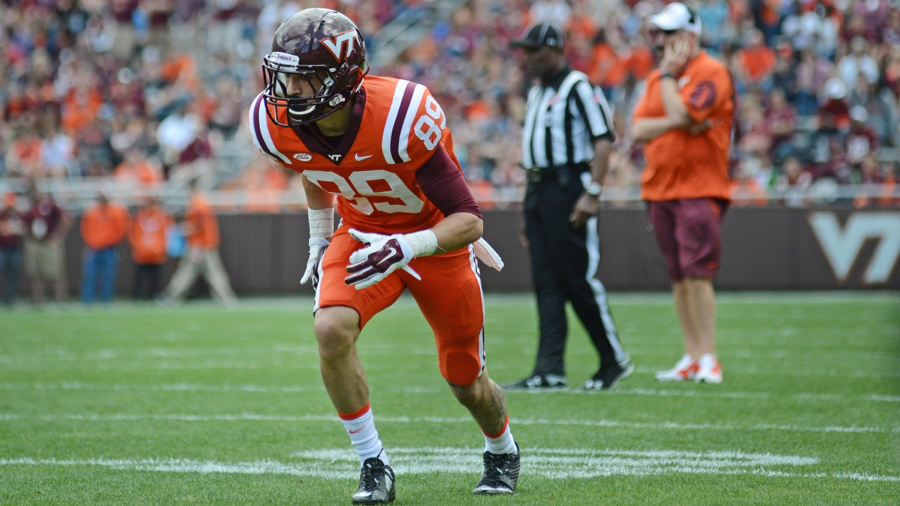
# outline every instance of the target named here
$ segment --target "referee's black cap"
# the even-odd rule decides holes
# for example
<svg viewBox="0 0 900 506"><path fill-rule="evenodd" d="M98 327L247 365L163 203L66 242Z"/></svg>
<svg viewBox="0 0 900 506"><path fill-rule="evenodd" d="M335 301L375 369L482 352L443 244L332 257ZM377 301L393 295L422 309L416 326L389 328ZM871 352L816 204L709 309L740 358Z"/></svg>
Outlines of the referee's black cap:
<svg viewBox="0 0 900 506"><path fill-rule="evenodd" d="M563 32L557 25L547 22L540 22L530 27L522 38L510 41L509 46L514 49L520 48L531 49L536 49L540 47L545 46L558 49L562 49L564 45L564 39Z"/></svg>

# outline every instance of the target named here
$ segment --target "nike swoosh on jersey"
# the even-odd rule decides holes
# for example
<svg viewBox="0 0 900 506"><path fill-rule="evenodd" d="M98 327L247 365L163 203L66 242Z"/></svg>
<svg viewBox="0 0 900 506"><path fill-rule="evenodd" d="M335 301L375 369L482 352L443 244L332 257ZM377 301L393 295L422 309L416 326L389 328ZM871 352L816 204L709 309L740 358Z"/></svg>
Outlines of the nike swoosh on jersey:
<svg viewBox="0 0 900 506"><path fill-rule="evenodd" d="M362 161L372 157L374 155L360 156L359 154L355 154L355 160L358 161Z"/></svg>

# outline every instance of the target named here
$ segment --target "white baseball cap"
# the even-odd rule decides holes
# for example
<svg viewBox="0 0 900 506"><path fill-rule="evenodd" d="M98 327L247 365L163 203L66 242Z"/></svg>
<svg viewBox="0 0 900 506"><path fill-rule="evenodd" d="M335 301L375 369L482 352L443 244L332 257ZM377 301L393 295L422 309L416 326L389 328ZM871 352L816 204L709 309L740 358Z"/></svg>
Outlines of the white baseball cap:
<svg viewBox="0 0 900 506"><path fill-rule="evenodd" d="M832 99L841 100L847 96L847 86L839 77L832 77L825 82L824 87L827 96Z"/></svg>
<svg viewBox="0 0 900 506"><path fill-rule="evenodd" d="M868 112L866 108L859 105L857 105L850 108L849 115L852 120L860 122L866 122L868 118Z"/></svg>
<svg viewBox="0 0 900 506"><path fill-rule="evenodd" d="M701 20L685 4L678 2L674 2L669 4L660 12L650 18L651 23L663 30L683 30L699 36L701 32Z"/></svg>

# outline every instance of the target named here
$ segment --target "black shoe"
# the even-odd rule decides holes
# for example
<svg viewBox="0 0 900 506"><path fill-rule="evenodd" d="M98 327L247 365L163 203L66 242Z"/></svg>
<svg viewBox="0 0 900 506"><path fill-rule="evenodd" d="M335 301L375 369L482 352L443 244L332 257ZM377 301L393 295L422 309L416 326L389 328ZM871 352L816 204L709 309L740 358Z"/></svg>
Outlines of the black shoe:
<svg viewBox="0 0 900 506"><path fill-rule="evenodd" d="M520 469L520 457L518 444L516 447L516 453L498 455L486 451L483 456L484 468L481 480L473 490L473 494L485 495L486 494L510 494L514 493L516 486Z"/></svg>
<svg viewBox="0 0 900 506"><path fill-rule="evenodd" d="M365 460L361 469L359 486L357 492L352 496L352 504L386 504L394 501L395 497L395 483L394 474L390 466L386 466L378 457Z"/></svg>
<svg viewBox="0 0 900 506"><path fill-rule="evenodd" d="M616 363L605 367L601 367L595 375L584 383L583 389L591 391L610 390L614 388L618 382L630 376L634 370L634 366L630 360L626 360L623 364Z"/></svg>
<svg viewBox="0 0 900 506"><path fill-rule="evenodd" d="M503 385L503 389L509 390L551 391L558 390L563 390L567 388L567 381L564 376L552 375L537 375L537 374L520 381Z"/></svg>

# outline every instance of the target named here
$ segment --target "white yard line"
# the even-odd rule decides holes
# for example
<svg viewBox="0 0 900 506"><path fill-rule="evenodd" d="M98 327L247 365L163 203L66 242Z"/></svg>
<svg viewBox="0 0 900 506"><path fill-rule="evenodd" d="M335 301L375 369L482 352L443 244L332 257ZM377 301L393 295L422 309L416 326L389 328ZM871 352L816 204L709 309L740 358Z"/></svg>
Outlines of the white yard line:
<svg viewBox="0 0 900 506"><path fill-rule="evenodd" d="M178 313L183 314L241 312L295 312L305 318L312 313L313 301L312 296L287 296L283 297L254 297L241 299L233 309L213 301L190 301L172 308L164 308L154 304L142 305L124 301L115 302L102 311L104 317L110 315L126 317L151 313ZM736 304L782 305L786 303L828 304L841 303L864 303L900 300L900 296L893 292L873 290L869 291L862 290L856 291L839 291L760 292L750 291L717 291L717 304ZM75 317L96 318L98 313L96 309L86 309L82 303L49 304L41 310L26 305L16 308L15 314L36 314L50 318L60 317L67 318ZM609 292L611 305L672 305L672 294L667 291L653 292ZM486 293L485 304L488 310L493 307L526 306L530 309L534 302L534 294L527 293ZM405 292L391 308L416 308L416 302Z"/></svg>
<svg viewBox="0 0 900 506"><path fill-rule="evenodd" d="M725 375L732 373L736 376L763 376L768 378L774 376L801 378L866 378L887 379L900 378L900 371L892 369L870 370L854 370L830 368L823 368L816 370L803 370L779 368L769 365L761 366L743 364L735 369L723 364L723 369ZM661 369L647 366L635 367L635 373L650 375L654 374Z"/></svg>
<svg viewBox="0 0 900 506"><path fill-rule="evenodd" d="M296 385L274 386L247 384L225 385L208 385L192 383L158 384L121 384L89 383L74 381L66 381L57 383L26 383L6 382L0 383L0 390L31 390L92 391L177 392L257 392L290 393L318 392L324 390L324 386L302 386ZM639 388L620 387L612 391L603 393L599 395L627 395L665 397L716 398L741 399L776 399L783 398L807 401L881 402L900 403L900 396L876 394L863 394L856 396L822 393L773 394L768 392L721 391L702 388L691 389ZM400 386L392 390L399 393L440 393L448 390L443 386ZM574 389L548 394L553 395L569 394L574 395L598 395L597 393ZM549 395L545 392L520 392L526 394Z"/></svg>
<svg viewBox="0 0 900 506"><path fill-rule="evenodd" d="M299 361L287 356L269 357L250 362L246 359L235 356L233 360L198 360L194 359L174 360L106 360L92 362L89 368L93 371L132 371L136 370L155 371L194 371L222 369L233 371L252 371L273 369L290 370L318 370L319 366L318 361ZM900 370L885 369L871 370L824 369L815 371L799 371L795 369L776 369L770 366L760 367L744 365L739 368L726 368L726 376L731 373L735 376L761 376L769 379L774 375L792 378L864 378L876 380L892 380L900 377ZM12 360L5 362L0 359L0 367L5 372L44 372L50 369L57 371L77 371L84 370L86 366L84 361L69 361L62 363L49 364L42 360ZM636 373L650 376L659 370L659 367L640 366L635 368ZM366 354L395 355L395 350L386 347L379 349L367 349ZM430 357L434 354L433 350L423 350L418 351L414 350L408 354L416 354ZM511 371L511 366L493 368L496 371Z"/></svg>
<svg viewBox="0 0 900 506"><path fill-rule="evenodd" d="M513 418L510 423L514 425L600 427L634 429L667 430L773 431L782 432L839 433L855 434L876 433L889 433L900 434L900 427L848 426L816 426L773 424L738 425L732 424L663 422L655 423L599 419L595 420L530 418ZM0 421L24 421L35 420L55 422L82 421L167 421L212 422L266 421L283 422L335 422L337 418L330 415L271 415L248 413L212 415L188 414L80 414L28 415L12 413L0 413ZM469 417L401 417L379 416L378 423L424 424L429 423L440 424L449 423L454 424L471 422Z"/></svg>
<svg viewBox="0 0 900 506"><path fill-rule="evenodd" d="M581 479L608 476L642 476L672 474L749 475L777 478L807 478L861 481L900 482L900 477L872 474L856 471L829 473L802 469L822 463L817 458L787 455L757 454L738 452L688 452L668 450L635 451L606 449L602 450L535 448L522 455L522 475L548 479ZM41 459L26 457L0 459L0 466L103 467L117 470L158 472L286 475L335 480L354 479L356 457L352 450L345 448L306 451L293 454L296 461L284 462L269 460L242 462L205 461L172 458L124 459ZM391 452L392 465L398 475L418 475L436 473L477 474L481 448L393 448Z"/></svg>
<svg viewBox="0 0 900 506"><path fill-rule="evenodd" d="M37 367L46 368L50 362L97 362L130 360L134 363L156 364L163 359L225 359L254 357L263 360L288 354L304 359L318 357L315 345L279 346L268 347L233 347L193 348L189 349L160 347L144 348L140 347L100 348L88 351L60 346L33 350L0 353L0 365L28 364ZM838 356L846 360L895 363L898 357L889 353L854 350L812 349L803 346L775 348L767 344L748 348L731 348L728 353L729 360L746 359L751 363L793 359L801 353L808 359L812 358L831 359ZM660 352L659 347L651 344L629 344L629 351L634 355L638 354L655 362L658 357L667 358L671 355L667 352ZM397 353L401 347L374 343L365 346L366 353ZM433 345L402 348L403 353L421 355L437 355ZM506 347L516 342L531 342L531 339L496 339L496 343ZM743 373L748 369L740 364L737 371ZM881 367L877 364L868 364L870 368ZM773 374L769 370L764 374Z"/></svg>

